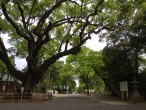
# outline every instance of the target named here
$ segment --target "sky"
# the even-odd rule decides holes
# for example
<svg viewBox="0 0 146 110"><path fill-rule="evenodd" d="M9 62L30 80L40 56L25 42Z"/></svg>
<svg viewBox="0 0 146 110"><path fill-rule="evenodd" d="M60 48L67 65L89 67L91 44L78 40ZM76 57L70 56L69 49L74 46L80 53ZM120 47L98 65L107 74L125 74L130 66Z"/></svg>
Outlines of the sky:
<svg viewBox="0 0 146 110"><path fill-rule="evenodd" d="M93 35L95 36L92 36L92 38L86 42L85 46L86 46L95 51L99 51L103 49L106 45L106 42L99 42L99 39L97 35ZM20 70L22 70L26 65L26 60L24 59L20 59L16 58L15 61L16 67ZM4 37L4 42L6 46L6 48L9 48L10 46L7 42L8 36L6 35L2 35L3 39ZM59 60L65 60L66 57L63 57Z"/></svg>
<svg viewBox="0 0 146 110"><path fill-rule="evenodd" d="M106 42L102 41L104 42L99 42L99 40L98 36L92 36L92 39L87 41L85 45L95 51L99 51L103 49L106 45Z"/></svg>

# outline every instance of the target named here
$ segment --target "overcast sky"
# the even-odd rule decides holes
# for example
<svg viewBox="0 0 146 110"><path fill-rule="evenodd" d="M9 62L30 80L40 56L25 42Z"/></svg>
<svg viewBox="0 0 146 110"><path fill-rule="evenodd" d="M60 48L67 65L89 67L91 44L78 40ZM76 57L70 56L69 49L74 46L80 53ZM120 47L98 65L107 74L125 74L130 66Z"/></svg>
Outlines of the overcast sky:
<svg viewBox="0 0 146 110"><path fill-rule="evenodd" d="M99 42L99 40L98 36L92 36L92 39L88 40L85 45L95 51L98 51L103 49L106 45L106 43L104 42ZM24 59L15 59L15 63L17 68L21 70L22 69L26 66L26 60ZM8 36L6 35L2 35L2 38L4 38L4 41L7 48L11 47L10 46L7 42ZM62 58L60 59L63 60L66 58L64 57Z"/></svg>
<svg viewBox="0 0 146 110"><path fill-rule="evenodd" d="M99 40L98 36L93 36L91 40L89 40L86 42L86 46L90 48L95 51L97 51L101 50L106 46L106 42L99 42Z"/></svg>

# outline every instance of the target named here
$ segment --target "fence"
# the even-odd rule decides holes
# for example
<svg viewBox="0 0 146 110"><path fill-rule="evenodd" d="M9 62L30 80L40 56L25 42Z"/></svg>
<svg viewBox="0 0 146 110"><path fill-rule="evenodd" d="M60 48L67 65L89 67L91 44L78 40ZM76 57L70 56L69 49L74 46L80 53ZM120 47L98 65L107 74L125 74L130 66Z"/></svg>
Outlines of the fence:
<svg viewBox="0 0 146 110"><path fill-rule="evenodd" d="M29 101L44 100L49 100L47 99L52 100L52 94L40 93L22 93L24 94L18 93L0 93L0 100L1 102L12 101L12 100L17 101L24 101L28 100L26 101L30 100Z"/></svg>

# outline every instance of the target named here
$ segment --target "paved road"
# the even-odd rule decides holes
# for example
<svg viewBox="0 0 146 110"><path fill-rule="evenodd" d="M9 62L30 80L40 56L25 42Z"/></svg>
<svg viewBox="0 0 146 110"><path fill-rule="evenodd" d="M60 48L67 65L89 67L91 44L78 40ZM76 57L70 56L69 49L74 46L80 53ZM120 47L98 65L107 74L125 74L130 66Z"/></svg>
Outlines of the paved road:
<svg viewBox="0 0 146 110"><path fill-rule="evenodd" d="M57 96L51 100L46 101L42 102L38 102L24 103L0 103L0 110L146 110L146 104L144 103L135 104L131 104L116 100L117 99L110 100L107 98L89 97L82 95L59 95Z"/></svg>

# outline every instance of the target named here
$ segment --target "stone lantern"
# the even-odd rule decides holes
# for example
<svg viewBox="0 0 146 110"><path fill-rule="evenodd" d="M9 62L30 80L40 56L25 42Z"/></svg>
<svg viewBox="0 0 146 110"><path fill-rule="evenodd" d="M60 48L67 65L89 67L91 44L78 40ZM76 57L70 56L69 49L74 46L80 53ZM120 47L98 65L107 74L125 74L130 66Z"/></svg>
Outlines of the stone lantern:
<svg viewBox="0 0 146 110"><path fill-rule="evenodd" d="M134 78L136 77L134 77L132 82L129 82L132 84L133 90L132 94L131 95L131 101L134 102L141 102L142 100L142 98L138 90L138 84L141 83Z"/></svg>

